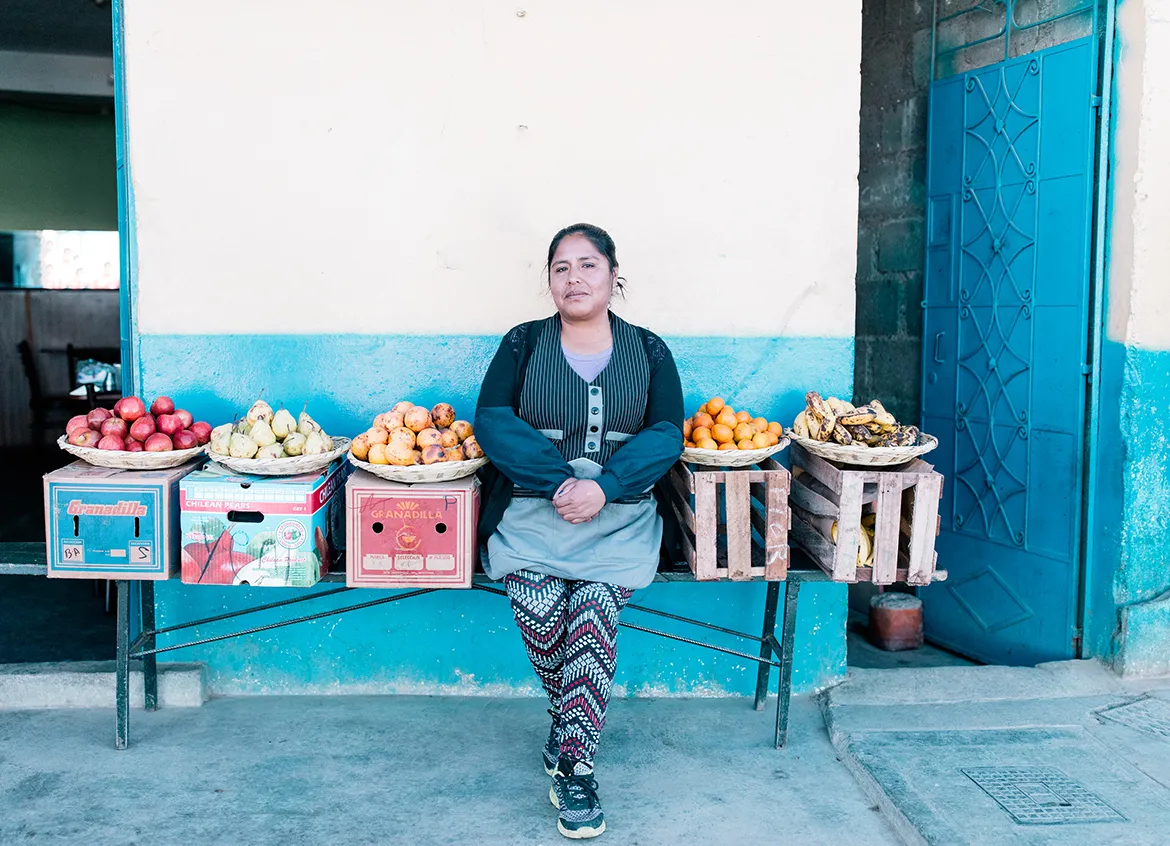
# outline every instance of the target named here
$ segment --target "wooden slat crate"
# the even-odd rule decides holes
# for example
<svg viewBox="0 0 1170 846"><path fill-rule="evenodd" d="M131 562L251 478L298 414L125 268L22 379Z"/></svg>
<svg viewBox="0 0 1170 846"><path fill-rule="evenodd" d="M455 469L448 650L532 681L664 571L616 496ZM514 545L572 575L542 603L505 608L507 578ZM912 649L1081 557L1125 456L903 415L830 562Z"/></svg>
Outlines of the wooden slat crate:
<svg viewBox="0 0 1170 846"><path fill-rule="evenodd" d="M850 469L839 467L792 444L789 450L793 472L790 497L793 538L834 581L851 582L864 581L886 586L900 581L912 585L925 585L946 579L946 571L938 570L935 538L939 531L939 502L944 478L922 459L897 468ZM874 545L872 566L862 566L857 562L862 517L874 514ZM837 543L831 541L831 524L838 522Z"/></svg>
<svg viewBox="0 0 1170 846"><path fill-rule="evenodd" d="M791 476L786 468L770 458L753 468L720 469L677 463L670 472L671 505L682 529L682 544L684 555L696 580L705 581L721 579L783 581L787 575L789 557L788 534L791 520L788 505Z"/></svg>

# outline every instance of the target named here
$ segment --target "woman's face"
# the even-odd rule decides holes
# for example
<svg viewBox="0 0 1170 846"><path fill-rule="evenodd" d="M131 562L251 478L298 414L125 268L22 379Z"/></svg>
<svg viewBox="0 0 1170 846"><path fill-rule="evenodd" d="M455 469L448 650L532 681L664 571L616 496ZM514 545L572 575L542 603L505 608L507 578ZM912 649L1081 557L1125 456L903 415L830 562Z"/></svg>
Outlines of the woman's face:
<svg viewBox="0 0 1170 846"><path fill-rule="evenodd" d="M578 234L566 236L558 245L549 269L551 293L558 311L563 317L578 320L588 319L606 311L610 302L617 273L617 267L610 268L607 261L585 236Z"/></svg>

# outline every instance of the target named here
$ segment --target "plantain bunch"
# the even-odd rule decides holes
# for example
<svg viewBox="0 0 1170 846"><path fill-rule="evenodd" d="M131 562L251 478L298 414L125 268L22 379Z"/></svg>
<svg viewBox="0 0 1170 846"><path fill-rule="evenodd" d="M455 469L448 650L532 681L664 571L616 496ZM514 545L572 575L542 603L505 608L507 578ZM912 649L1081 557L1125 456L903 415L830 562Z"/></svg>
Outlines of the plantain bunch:
<svg viewBox="0 0 1170 846"><path fill-rule="evenodd" d="M861 445L872 447L913 446L918 444L919 432L918 427L902 425L876 399L858 408L836 397L823 398L815 390L806 393L806 409L797 416L793 425L793 433L798 437L825 442L833 441L844 446Z"/></svg>

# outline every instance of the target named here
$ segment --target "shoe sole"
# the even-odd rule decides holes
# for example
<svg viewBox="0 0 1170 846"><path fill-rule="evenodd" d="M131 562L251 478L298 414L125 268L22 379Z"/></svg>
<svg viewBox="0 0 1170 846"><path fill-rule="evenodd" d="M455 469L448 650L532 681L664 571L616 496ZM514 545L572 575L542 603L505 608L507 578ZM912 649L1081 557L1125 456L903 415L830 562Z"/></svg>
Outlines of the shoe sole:
<svg viewBox="0 0 1170 846"><path fill-rule="evenodd" d="M546 775L551 777L555 775L556 771L556 764L550 768L547 763L543 765Z"/></svg>
<svg viewBox="0 0 1170 846"><path fill-rule="evenodd" d="M606 824L603 819L599 827L584 827L576 829L569 829L564 826L562 822L558 819L557 826L560 833L567 838L572 839L589 839L600 835L606 831ZM554 788L550 787L549 798L554 807L559 810L560 806Z"/></svg>

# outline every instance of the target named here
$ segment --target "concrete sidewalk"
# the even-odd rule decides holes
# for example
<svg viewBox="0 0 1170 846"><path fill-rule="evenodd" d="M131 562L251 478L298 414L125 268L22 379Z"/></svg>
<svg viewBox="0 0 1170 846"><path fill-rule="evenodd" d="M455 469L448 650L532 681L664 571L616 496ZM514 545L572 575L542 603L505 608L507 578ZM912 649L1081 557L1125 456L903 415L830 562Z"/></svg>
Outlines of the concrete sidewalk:
<svg viewBox="0 0 1170 846"><path fill-rule="evenodd" d="M1078 846L1170 844L1170 680L1124 682L1093 661L1069 661L1029 668L979 667L851 671L849 680L820 697L831 739L845 763L907 844L1074 844Z"/></svg>
<svg viewBox="0 0 1170 846"><path fill-rule="evenodd" d="M0 711L0 843L99 844L298 846L305 844L551 844L568 842L558 834L538 753L548 728L543 701L522 699L337 696L215 699L200 707L134 713L129 750L114 751L112 709ZM815 701L799 696L793 700L789 747L779 752L770 746L775 700L764 714L754 712L748 699L622 700L614 702L596 768L609 827L601 844L749 846L756 844L895 844L898 839L835 756Z"/></svg>

